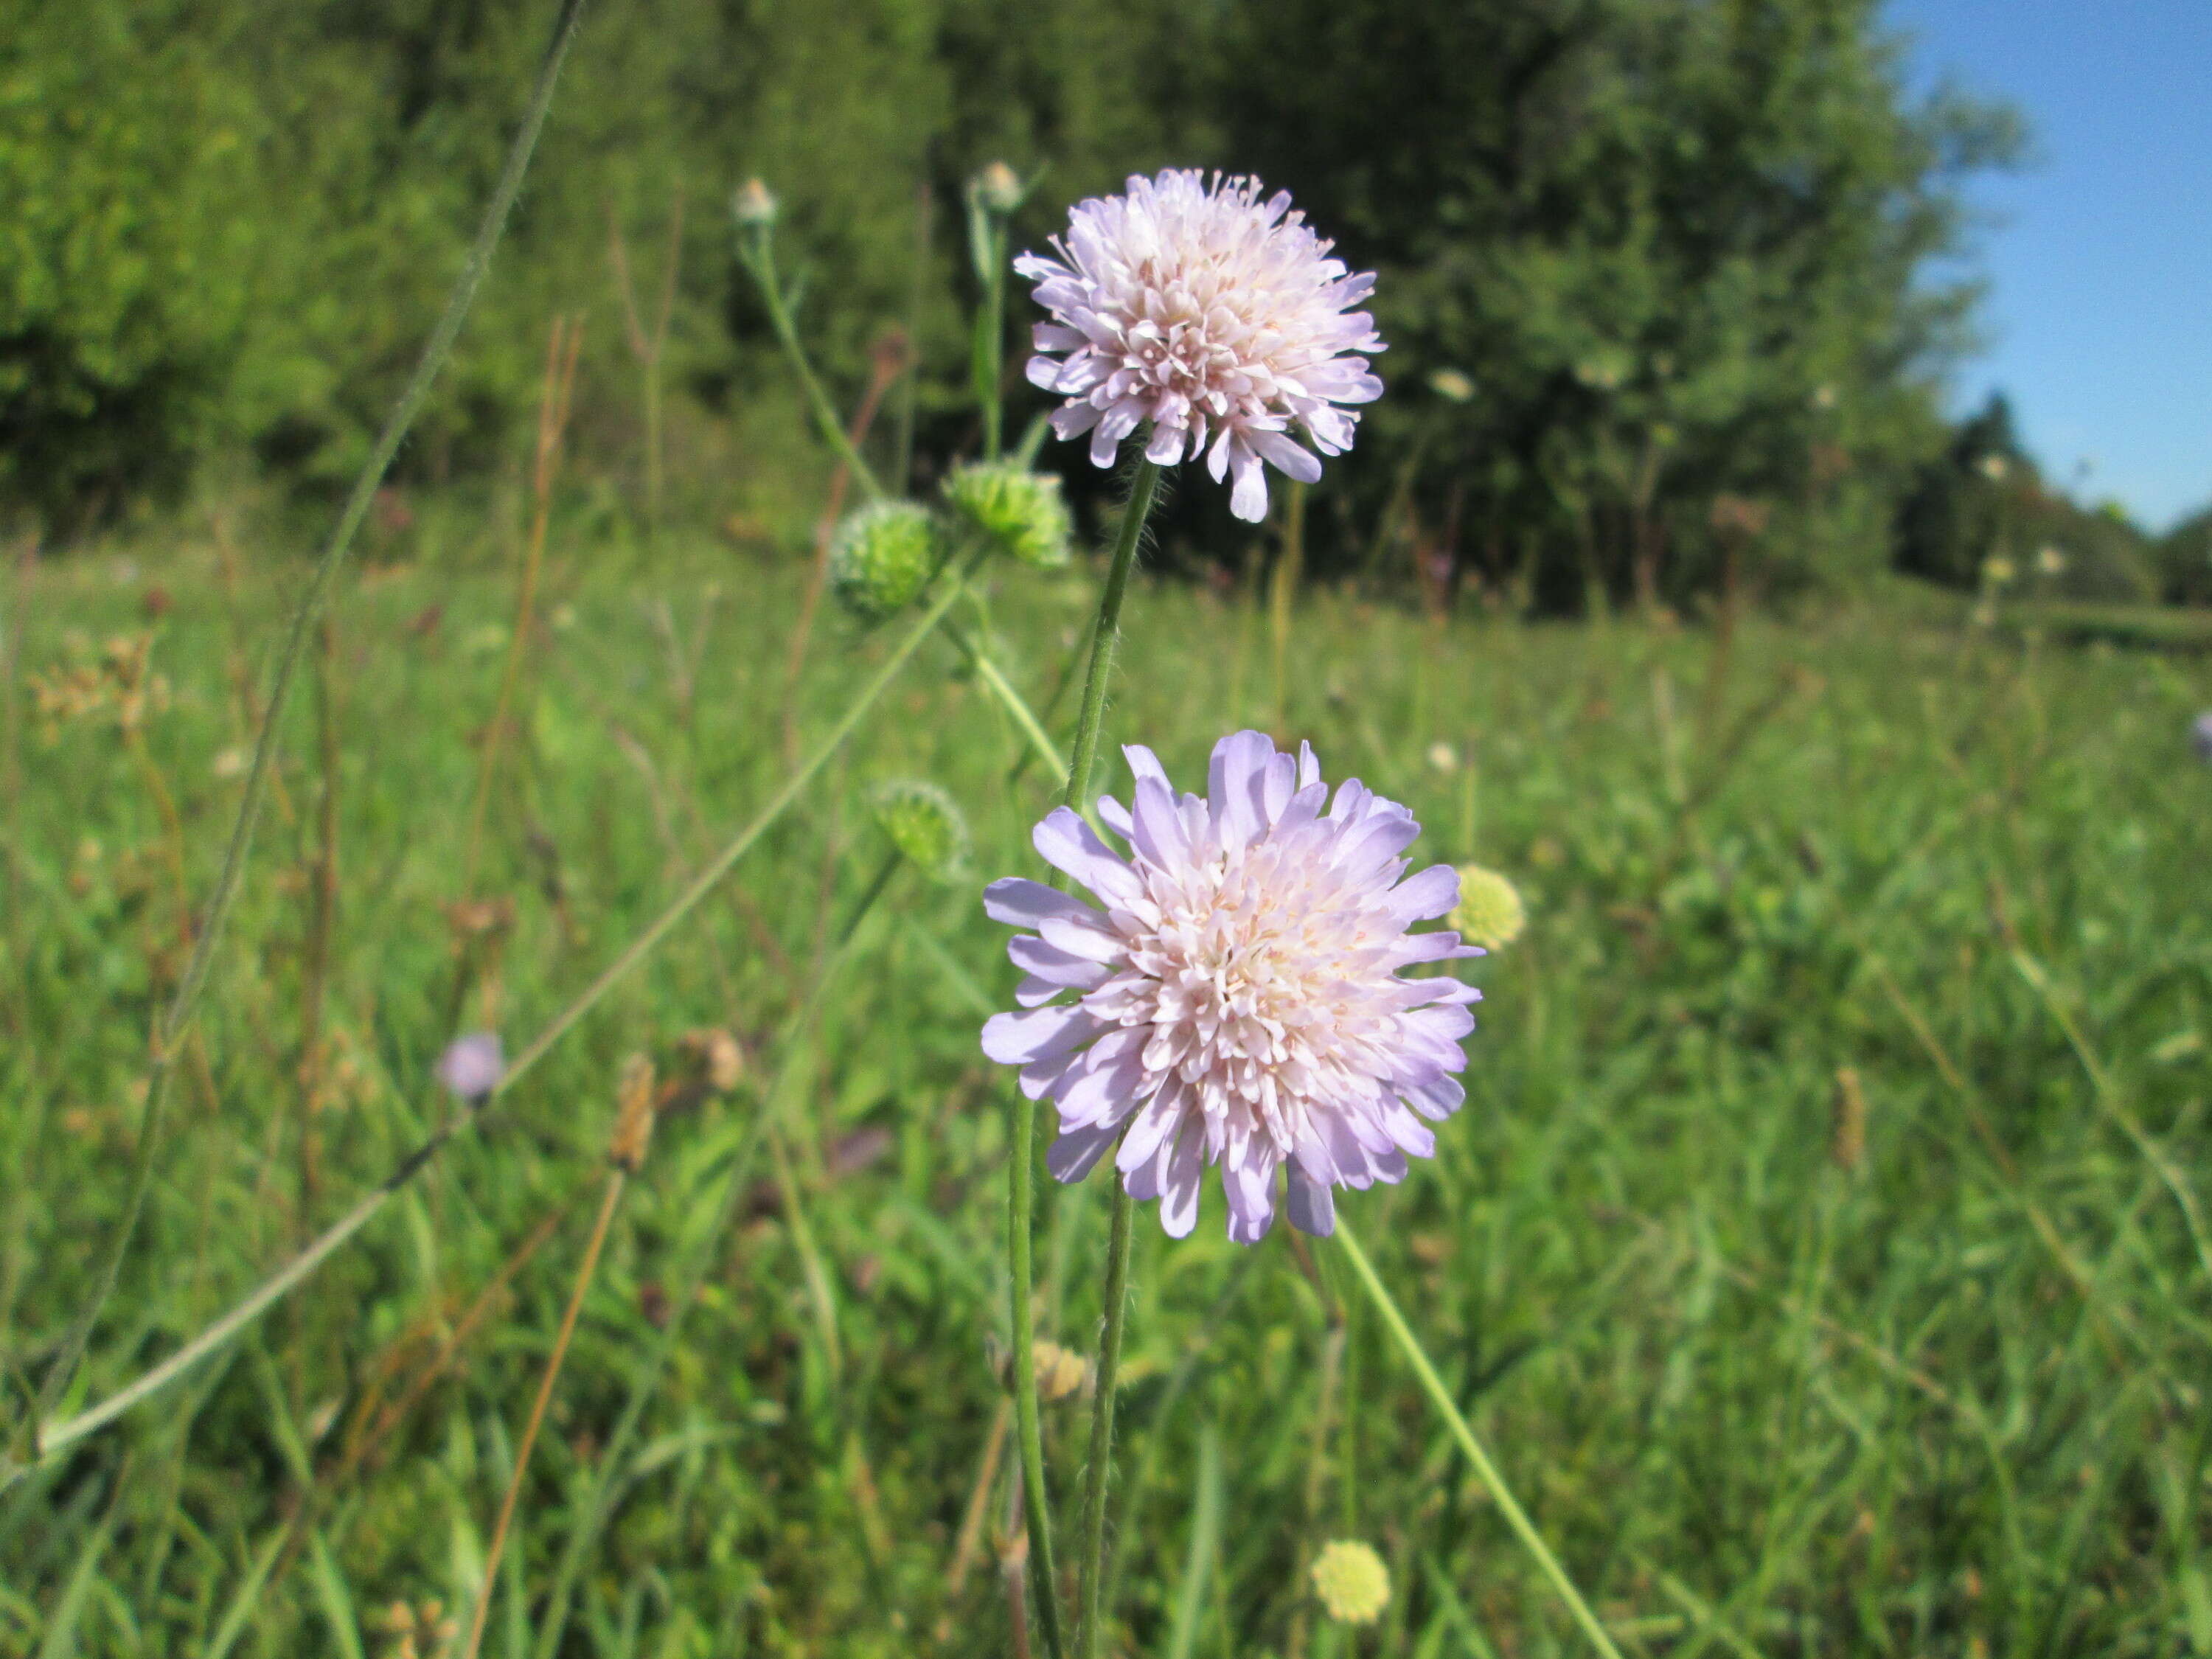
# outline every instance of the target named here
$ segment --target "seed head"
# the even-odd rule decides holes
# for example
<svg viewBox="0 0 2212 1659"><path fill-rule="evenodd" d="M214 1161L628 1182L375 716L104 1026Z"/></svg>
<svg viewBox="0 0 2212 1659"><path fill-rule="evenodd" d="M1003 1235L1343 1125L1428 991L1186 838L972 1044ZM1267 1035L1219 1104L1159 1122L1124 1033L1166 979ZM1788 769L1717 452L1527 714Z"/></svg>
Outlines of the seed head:
<svg viewBox="0 0 2212 1659"><path fill-rule="evenodd" d="M950 881L965 873L971 843L964 817L952 799L936 785L919 781L897 781L878 787L872 802L876 820L901 854L924 876L936 881Z"/></svg>
<svg viewBox="0 0 2212 1659"><path fill-rule="evenodd" d="M919 597L939 561L939 536L937 523L927 509L911 502L887 501L868 506L846 517L835 533L829 571L832 590L841 600L864 620L880 620L902 609Z"/></svg>
<svg viewBox="0 0 2212 1659"><path fill-rule="evenodd" d="M1459 867L1460 899L1450 917L1451 924L1468 942L1487 951L1499 950L1516 940L1525 927L1526 914L1523 901L1513 883L1502 873L1470 863Z"/></svg>
<svg viewBox="0 0 2212 1659"><path fill-rule="evenodd" d="M1288 435L1295 427L1325 456L1350 448L1358 416L1338 406L1372 401L1383 389L1360 354L1384 349L1368 313L1348 311L1373 290L1373 274L1352 275L1280 191L1263 200L1258 179L1173 169L1127 179L1126 194L1083 201L1071 210L1068 231L1051 244L1056 258L1026 253L1014 263L1054 320L1036 325L1030 380L1067 400L1052 420L1063 440L1090 432L1092 464L1112 466L1121 441L1150 422L1146 458L1164 465L1205 453L1214 480L1233 472L1232 512L1257 523L1267 506L1262 462L1305 483L1319 478L1322 462Z"/></svg>
<svg viewBox="0 0 2212 1659"><path fill-rule="evenodd" d="M1009 461L966 465L955 468L945 479L942 490L948 505L962 519L989 539L999 551L1039 569L1058 568L1068 563L1072 523L1057 476L1030 471Z"/></svg>
<svg viewBox="0 0 2212 1659"><path fill-rule="evenodd" d="M1389 1601L1390 1587L1387 1568L1378 1554L1366 1543L1356 1540L1334 1540L1326 1545L1313 1563L1311 1576L1316 1591L1330 1619L1350 1626L1371 1624L1379 1617Z"/></svg>

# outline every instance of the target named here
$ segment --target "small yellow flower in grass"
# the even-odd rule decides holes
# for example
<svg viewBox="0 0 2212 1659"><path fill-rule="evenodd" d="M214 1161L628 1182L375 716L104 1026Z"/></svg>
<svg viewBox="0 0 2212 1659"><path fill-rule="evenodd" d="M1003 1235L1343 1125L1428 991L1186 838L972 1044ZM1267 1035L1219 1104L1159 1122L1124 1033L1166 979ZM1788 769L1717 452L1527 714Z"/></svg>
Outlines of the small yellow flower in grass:
<svg viewBox="0 0 2212 1659"><path fill-rule="evenodd" d="M1312 1565L1311 1576L1316 1593L1330 1619L1348 1625L1370 1625L1380 1616L1389 1599L1390 1587L1386 1565L1369 1545L1357 1540L1334 1540L1326 1545Z"/></svg>
<svg viewBox="0 0 2212 1659"><path fill-rule="evenodd" d="M1982 565L1982 574L1985 583L1993 587L2004 586L2013 581L2018 574L2016 566L2010 558L2002 555L1996 555L1984 559Z"/></svg>
<svg viewBox="0 0 2212 1659"><path fill-rule="evenodd" d="M2063 574L2068 567L2068 560L2063 551L2055 545L2045 544L2038 550L2035 562L2038 572L2047 577L2055 577Z"/></svg>
<svg viewBox="0 0 2212 1659"><path fill-rule="evenodd" d="M1522 899L1512 882L1501 873L1471 864L1459 866L1460 899L1450 918L1451 925L1468 942L1493 951L1514 942L1525 929L1526 912Z"/></svg>

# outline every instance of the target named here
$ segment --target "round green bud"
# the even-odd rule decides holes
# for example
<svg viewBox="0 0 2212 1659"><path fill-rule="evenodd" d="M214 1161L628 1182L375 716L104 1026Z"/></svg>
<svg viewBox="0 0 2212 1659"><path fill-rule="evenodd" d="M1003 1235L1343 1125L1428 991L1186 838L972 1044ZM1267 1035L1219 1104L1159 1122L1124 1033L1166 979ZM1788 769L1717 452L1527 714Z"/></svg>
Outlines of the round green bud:
<svg viewBox="0 0 2212 1659"><path fill-rule="evenodd" d="M933 514L914 502L886 501L866 507L848 516L837 527L831 544L830 580L838 599L863 618L875 620L891 615L912 603L921 592L940 560L939 531Z"/></svg>
<svg viewBox="0 0 2212 1659"><path fill-rule="evenodd" d="M1316 1594L1331 1620L1348 1625L1372 1624L1389 1603L1390 1590L1389 1575L1383 1561L1370 1546L1358 1540L1336 1540L1327 1543L1314 1561L1310 1573Z"/></svg>
<svg viewBox="0 0 2212 1659"><path fill-rule="evenodd" d="M1525 929L1526 912L1522 899L1510 879L1494 871L1471 864L1458 866L1462 896L1449 921L1467 943L1493 951L1511 944Z"/></svg>
<svg viewBox="0 0 2212 1659"><path fill-rule="evenodd" d="M1051 569L1069 563L1072 521L1057 476L1026 471L1012 462L969 464L956 468L945 479L942 493L953 511L1002 552L1032 568Z"/></svg>
<svg viewBox="0 0 2212 1659"><path fill-rule="evenodd" d="M902 857L929 879L947 882L959 878L968 865L970 842L965 819L951 797L938 786L921 781L896 781L878 787L871 802L876 820Z"/></svg>

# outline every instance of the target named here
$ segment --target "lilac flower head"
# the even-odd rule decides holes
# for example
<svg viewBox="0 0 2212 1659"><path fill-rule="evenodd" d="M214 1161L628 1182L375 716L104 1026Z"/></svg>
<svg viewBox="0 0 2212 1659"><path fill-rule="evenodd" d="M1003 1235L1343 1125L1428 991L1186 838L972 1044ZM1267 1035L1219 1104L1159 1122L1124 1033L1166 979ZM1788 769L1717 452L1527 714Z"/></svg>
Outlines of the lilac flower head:
<svg viewBox="0 0 2212 1659"><path fill-rule="evenodd" d="M489 1096L499 1085L504 1075L503 1047L497 1033L474 1032L456 1038L444 1051L435 1066L435 1077L453 1094L464 1101L475 1102Z"/></svg>
<svg viewBox="0 0 2212 1659"><path fill-rule="evenodd" d="M1462 1048L1479 992L1453 978L1401 979L1410 964L1481 954L1449 931L1409 933L1409 923L1448 915L1459 897L1456 872L1442 864L1401 880L1419 827L1409 810L1348 781L1330 799L1310 744L1294 758L1249 730L1222 739L1212 750L1207 796L1176 794L1149 749L1124 749L1136 780L1133 810L1103 799L1098 813L1133 853L1118 854L1071 809L1055 809L1033 833L1038 852L1097 896L1097 906L1020 878L991 884L985 908L993 919L1022 928L1008 953L1029 974L1016 993L1023 1011L996 1015L984 1025L982 1048L993 1060L1018 1067L1024 1094L1056 1102L1061 1130L1047 1162L1060 1181L1079 1181L1118 1142L1117 1168L1133 1198L1162 1198L1164 1229L1180 1238L1194 1226L1203 1168L1221 1165L1233 1240L1250 1244L1268 1232L1283 1188L1292 1223L1310 1234L1334 1230L1333 1188L1401 1180L1407 1156L1433 1153L1431 1129L1462 1103Z"/></svg>
<svg viewBox="0 0 2212 1659"><path fill-rule="evenodd" d="M1262 461L1303 482L1319 478L1321 462L1287 434L1294 423L1325 456L1349 449L1358 415L1337 407L1374 400L1383 388L1360 353L1384 349L1368 313L1346 311L1372 292L1373 274L1352 275L1280 191L1262 201L1258 179L1173 169L1128 179L1126 195L1085 200L1072 210L1067 234L1052 243L1058 259L1025 253L1013 265L1055 320L1037 325L1028 379L1068 400L1053 418L1061 439L1091 432L1093 465L1110 467L1121 441L1149 420L1148 459L1165 465L1206 451L1213 479L1233 471L1232 512L1247 521L1260 521L1267 504Z"/></svg>

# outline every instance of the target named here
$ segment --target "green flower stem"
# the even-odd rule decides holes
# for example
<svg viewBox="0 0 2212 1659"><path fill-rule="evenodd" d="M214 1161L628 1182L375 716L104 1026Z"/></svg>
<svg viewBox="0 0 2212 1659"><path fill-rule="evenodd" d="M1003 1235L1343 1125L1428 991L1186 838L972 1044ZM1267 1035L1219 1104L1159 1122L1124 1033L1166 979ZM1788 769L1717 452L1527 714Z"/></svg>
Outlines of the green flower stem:
<svg viewBox="0 0 2212 1659"><path fill-rule="evenodd" d="M1051 1659L1063 1659L1033 1357L1032 1247L1035 1106L1018 1095L1013 1106L1009 1167L1009 1251L1018 1443L1024 1492L1024 1514L1032 1556L1037 1565L1036 1600ZM1141 535L1157 493L1161 468L1147 459L1139 463L1118 532L1092 635L1091 648L1062 802L1079 811L1087 803L1121 615ZM1122 1297L1110 1291L1093 1425L1091 1477L1103 1515L1103 1468L1096 1449L1102 1427L1110 1441L1114 1376L1106 1364L1108 1354L1117 1365ZM1095 1597L1098 1563L1087 1556L1082 1571ZM1126 1202L1116 1184L1117 1220ZM1120 1236L1126 1277L1126 1223ZM1063 886L1066 878L1055 872L1052 883Z"/></svg>
<svg viewBox="0 0 2212 1659"><path fill-rule="evenodd" d="M851 439L804 350L775 265L772 228L763 227L739 236L739 255L756 280L773 328L803 389L817 426L825 441L841 458L871 502L884 501L886 493Z"/></svg>
<svg viewBox="0 0 2212 1659"><path fill-rule="evenodd" d="M850 736L859 722L965 590L961 580L945 580L927 608L814 750L750 822L648 927L519 1054L489 1099L507 1092L615 985L636 968L665 935L703 899L798 798L808 783ZM94 1407L62 1422L43 1426L34 1443L38 1462L46 1462L101 1428L169 1384L241 1331L317 1269L326 1258L363 1227L460 1129L477 1121L477 1111L453 1116L332 1226L175 1353ZM0 1487L23 1471L0 1472Z"/></svg>
<svg viewBox="0 0 2212 1659"><path fill-rule="evenodd" d="M1079 1569L1079 1659L1091 1659L1099 1648L1101 1626L1100 1595L1104 1577L1108 1495L1120 1360L1126 1321L1127 1285L1132 1241L1133 1203L1117 1174L1112 1182L1104 1315L1088 1449L1083 1515L1084 1549Z"/></svg>
<svg viewBox="0 0 2212 1659"><path fill-rule="evenodd" d="M1046 764L1053 775L1065 777L1068 765L1043 727L1036 714L975 639L948 617L944 626L948 635L966 657L976 675L1000 702L1024 736L1035 755Z"/></svg>
<svg viewBox="0 0 2212 1659"><path fill-rule="evenodd" d="M445 363L490 263L537 143L583 9L583 0L565 0L532 97L460 275L410 379L394 405L292 613L269 690L244 792L229 836L220 874L188 963L155 1035L144 1106L134 1148L131 1186L121 1219L94 1277L91 1293L68 1330L40 1392L40 1415L52 1412L65 1392L118 1276L146 1203L173 1060L191 1025L251 849L283 712L304 645L383 477Z"/></svg>
<svg viewBox="0 0 2212 1659"><path fill-rule="evenodd" d="M980 232L985 242L984 301L976 315L973 370L982 426L982 451L985 462L997 461L1001 453L1003 413L1000 391L1004 363L1004 321L1007 234L1005 216L979 205L976 210L986 220Z"/></svg>
<svg viewBox="0 0 2212 1659"><path fill-rule="evenodd" d="M1531 1554L1591 1644L1607 1659L1621 1659L1613 1641L1503 1480L1349 1228L1340 1213L1334 1235L1372 1303L1407 1358L1420 1383L1515 1534Z"/></svg>

